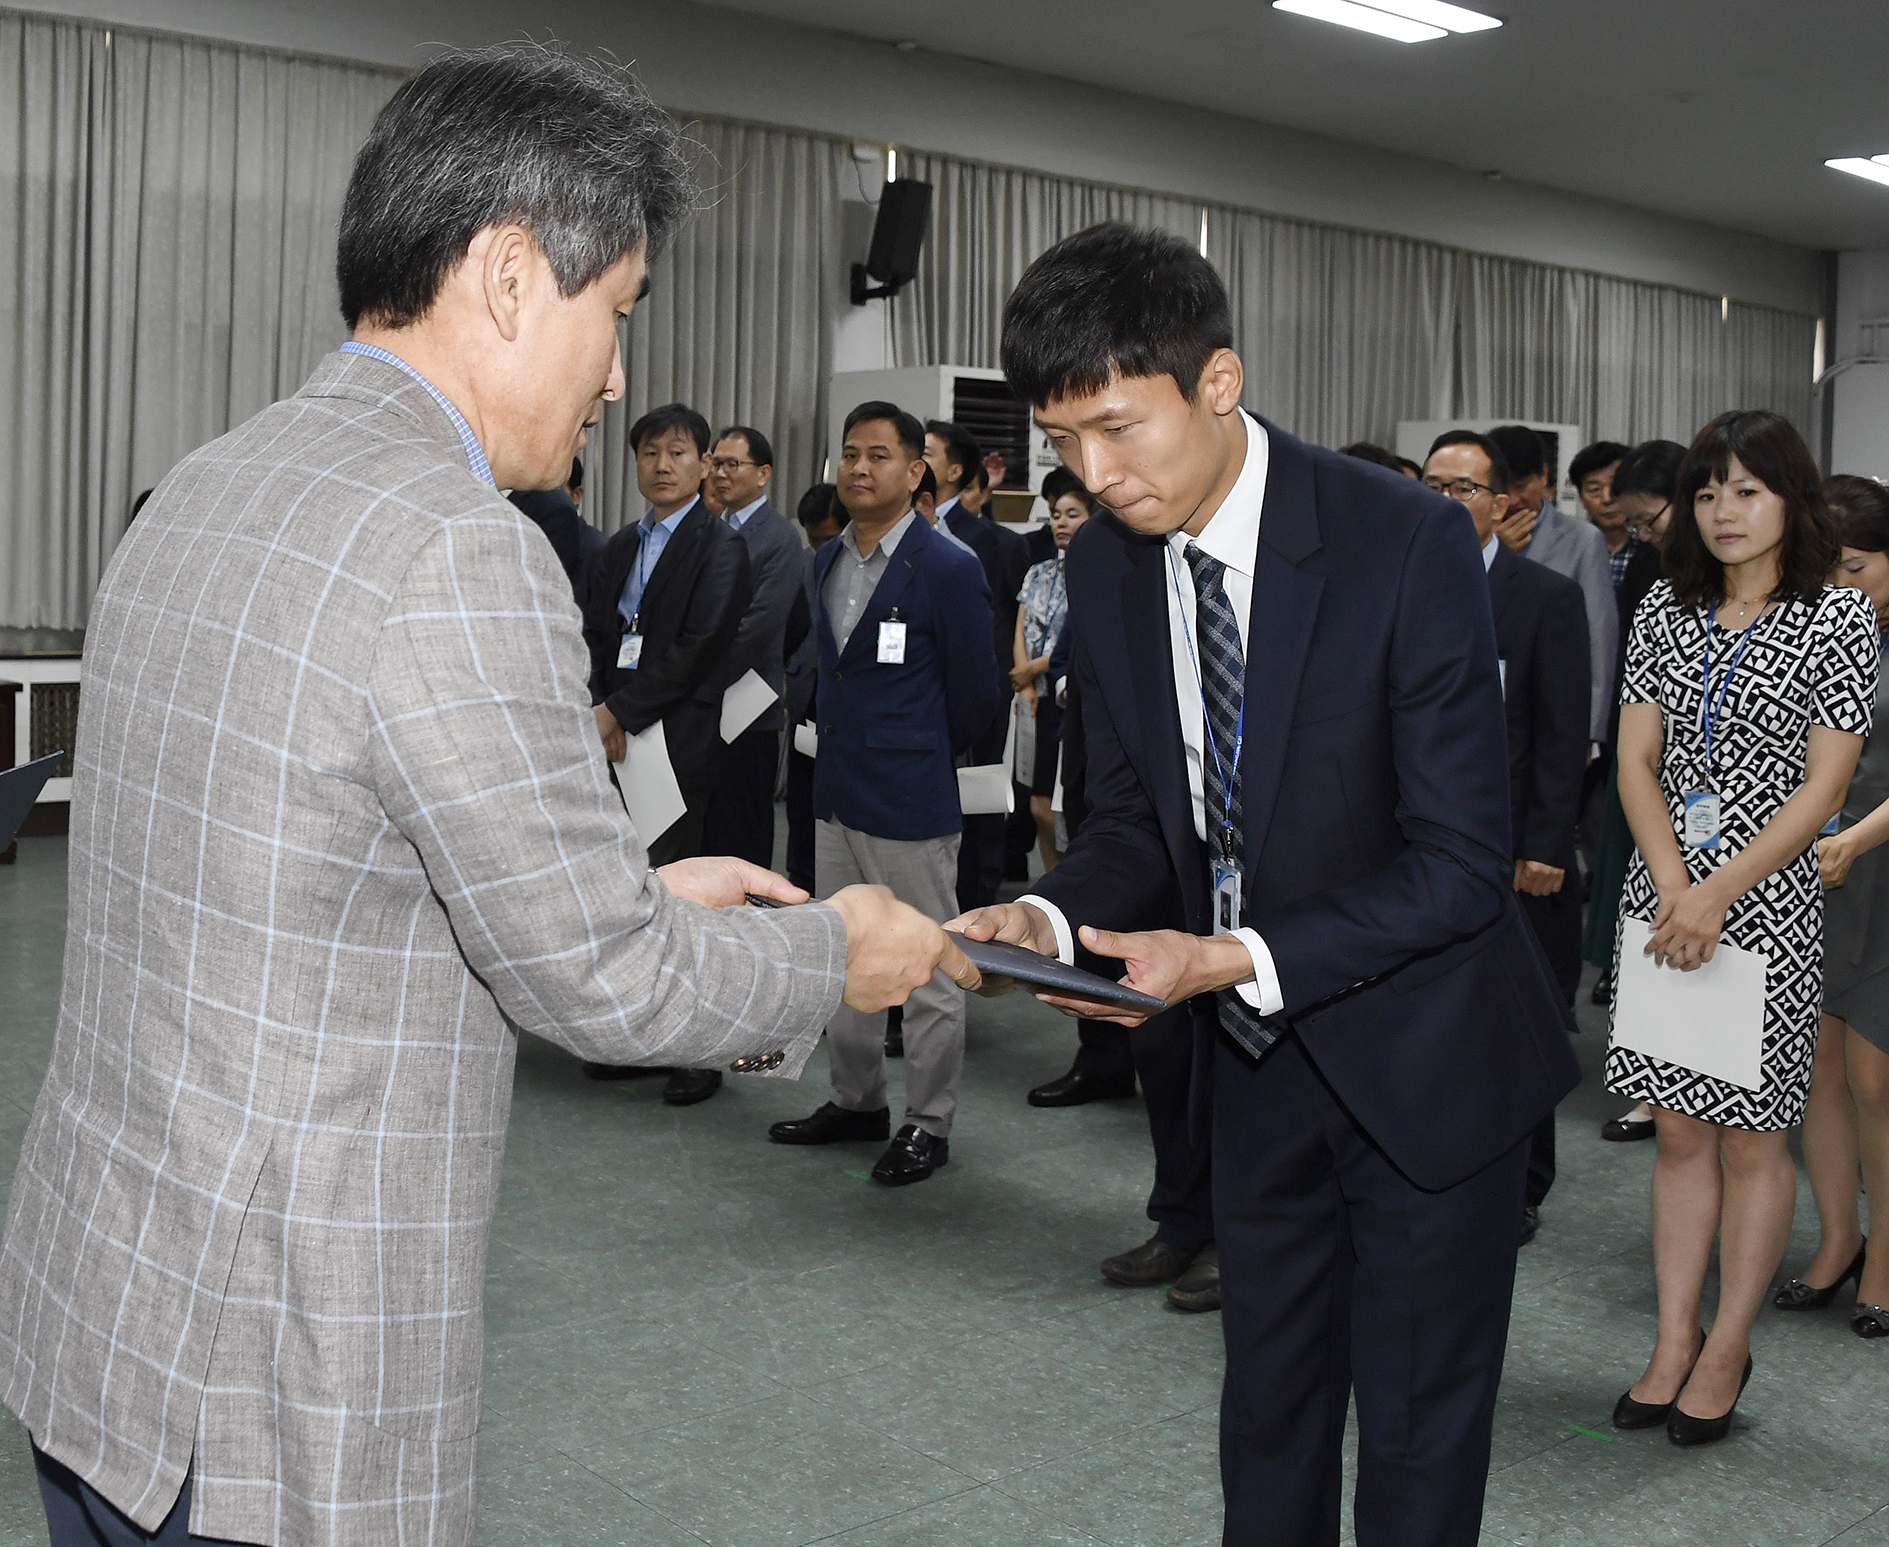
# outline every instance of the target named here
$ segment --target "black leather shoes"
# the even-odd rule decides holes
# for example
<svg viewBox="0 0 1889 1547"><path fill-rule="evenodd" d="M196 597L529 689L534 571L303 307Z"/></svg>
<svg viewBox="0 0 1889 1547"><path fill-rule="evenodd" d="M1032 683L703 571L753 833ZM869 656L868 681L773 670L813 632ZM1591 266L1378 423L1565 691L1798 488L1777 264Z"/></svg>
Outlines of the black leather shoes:
<svg viewBox="0 0 1889 1547"><path fill-rule="evenodd" d="M1216 1247L1210 1243L1198 1253L1186 1270L1170 1287L1166 1297L1169 1305L1180 1311L1194 1313L1217 1311L1221 1308L1220 1277Z"/></svg>
<svg viewBox="0 0 1889 1547"><path fill-rule="evenodd" d="M1725 1438L1730 1431L1732 1418L1738 1401L1753 1372L1753 1361L1748 1355L1738 1390L1732 1405L1723 1415L1703 1419L1684 1412L1675 1399L1667 1418L1667 1436L1674 1445L1685 1447L1714 1443Z"/></svg>
<svg viewBox="0 0 1889 1547"><path fill-rule="evenodd" d="M1124 1287L1150 1287L1178 1279L1188 1268L1200 1249L1183 1250L1156 1236L1137 1247L1103 1260L1099 1271L1111 1282Z"/></svg>
<svg viewBox="0 0 1889 1547"><path fill-rule="evenodd" d="M900 1186L923 1181L949 1161L949 1139L933 1135L910 1123L902 1127L870 1173L873 1180L887 1186Z"/></svg>
<svg viewBox="0 0 1889 1547"><path fill-rule="evenodd" d="M678 1107L696 1104L711 1098L723 1085L723 1074L718 1070L677 1069L672 1072L662 1095L665 1104Z"/></svg>
<svg viewBox="0 0 1889 1547"><path fill-rule="evenodd" d="M1063 1077L1031 1089L1025 1098L1033 1106L1046 1108L1075 1106L1098 1100L1133 1098L1136 1087L1132 1078L1124 1082L1103 1080L1072 1070Z"/></svg>
<svg viewBox="0 0 1889 1547"><path fill-rule="evenodd" d="M814 1145L845 1141L862 1141L885 1140L890 1131L889 1109L883 1108L867 1112L853 1112L828 1102L805 1119L779 1121L769 1128L768 1135L773 1142L797 1145Z"/></svg>
<svg viewBox="0 0 1889 1547"><path fill-rule="evenodd" d="M1830 1303L1846 1282L1859 1281L1865 1264L1867 1245L1866 1239L1852 1261L1833 1284L1825 1287L1813 1287L1795 1277L1775 1293L1773 1303L1777 1308L1795 1311L1821 1309Z"/></svg>
<svg viewBox="0 0 1889 1547"><path fill-rule="evenodd" d="M617 1065L585 1061L581 1064L583 1071L588 1078L599 1081L621 1081L667 1074L672 1072L663 1066Z"/></svg>
<svg viewBox="0 0 1889 1547"><path fill-rule="evenodd" d="M1876 1305L1866 1305L1858 1303L1853 1309L1849 1317L1849 1328L1856 1336L1866 1339L1875 1339L1889 1337L1889 1309Z"/></svg>
<svg viewBox="0 0 1889 1547"><path fill-rule="evenodd" d="M1627 1116L1610 1120L1603 1125L1601 1135L1604 1140L1611 1142L1631 1142L1654 1138L1656 1133L1656 1123L1652 1120L1630 1120Z"/></svg>
<svg viewBox="0 0 1889 1547"><path fill-rule="evenodd" d="M1618 1399L1612 1415L1612 1423L1617 1429L1638 1430L1656 1428L1665 1424L1673 1411L1676 1400L1658 1404L1644 1403L1632 1398L1630 1389ZM1701 1327L1699 1338L1699 1353L1703 1352L1706 1334ZM1695 1365L1698 1356L1695 1352Z"/></svg>
<svg viewBox="0 0 1889 1547"><path fill-rule="evenodd" d="M1532 1243L1538 1233L1539 1225L1539 1205L1525 1205L1522 1213L1519 1246L1524 1247Z"/></svg>

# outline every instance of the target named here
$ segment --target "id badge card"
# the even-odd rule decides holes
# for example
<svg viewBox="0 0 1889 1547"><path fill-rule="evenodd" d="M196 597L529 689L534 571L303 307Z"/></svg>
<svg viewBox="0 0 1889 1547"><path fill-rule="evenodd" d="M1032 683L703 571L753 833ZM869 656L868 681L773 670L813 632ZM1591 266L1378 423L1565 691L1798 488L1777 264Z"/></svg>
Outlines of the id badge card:
<svg viewBox="0 0 1889 1547"><path fill-rule="evenodd" d="M1720 836L1720 796L1715 792L1695 791L1686 793L1683 797L1684 814L1683 818L1684 836L1686 845L1706 849L1717 849Z"/></svg>
<svg viewBox="0 0 1889 1547"><path fill-rule="evenodd" d="M616 665L618 669L631 670L638 668L643 644L643 636L638 632L624 635L621 640Z"/></svg>
<svg viewBox="0 0 1889 1547"><path fill-rule="evenodd" d="M1228 934L1240 927L1241 879L1238 866L1225 860L1214 864L1212 870L1213 891L1212 896L1212 933L1216 935Z"/></svg>
<svg viewBox="0 0 1889 1547"><path fill-rule="evenodd" d="M877 663L882 664L905 664L907 624L902 621L885 621L880 624L877 645Z"/></svg>

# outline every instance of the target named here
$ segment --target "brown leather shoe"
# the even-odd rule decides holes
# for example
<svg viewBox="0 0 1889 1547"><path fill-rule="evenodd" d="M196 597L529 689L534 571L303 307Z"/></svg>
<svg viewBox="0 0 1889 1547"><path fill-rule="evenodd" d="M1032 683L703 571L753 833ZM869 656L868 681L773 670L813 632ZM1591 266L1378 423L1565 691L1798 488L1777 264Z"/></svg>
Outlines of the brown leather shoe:
<svg viewBox="0 0 1889 1547"><path fill-rule="evenodd" d="M1216 1246L1210 1244L1200 1250L1187 1269L1170 1287L1167 1296L1168 1304L1178 1310L1192 1313L1218 1311L1221 1307L1220 1278Z"/></svg>
<svg viewBox="0 0 1889 1547"><path fill-rule="evenodd" d="M1150 1287L1175 1280L1188 1268L1196 1254L1176 1247L1156 1236L1138 1247L1103 1260L1099 1267L1103 1276L1113 1283L1126 1287Z"/></svg>

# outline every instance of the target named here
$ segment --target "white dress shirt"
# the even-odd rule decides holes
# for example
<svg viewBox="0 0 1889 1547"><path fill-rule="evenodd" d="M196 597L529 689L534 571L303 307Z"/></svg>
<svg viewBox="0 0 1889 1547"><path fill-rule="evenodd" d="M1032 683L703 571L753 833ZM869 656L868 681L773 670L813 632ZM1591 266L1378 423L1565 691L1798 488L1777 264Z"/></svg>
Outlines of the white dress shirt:
<svg viewBox="0 0 1889 1547"><path fill-rule="evenodd" d="M1237 482L1196 539L1179 530L1168 538L1166 589L1174 687L1196 834L1206 842L1207 826L1203 758L1207 756L1202 684L1196 663L1196 594L1184 550L1190 541L1224 565L1223 588L1239 629L1243 658L1250 633L1250 616L1258 540L1270 453L1264 428L1242 409L1239 414L1246 433L1246 455ZM1277 1014L1283 1007L1283 994L1270 950L1256 930L1244 926L1231 932L1246 945L1253 964L1253 980L1235 986L1242 1000L1262 1014ZM1039 908L1051 921L1062 961L1073 962L1074 940L1067 919L1055 905L1033 894L1018 899ZM1220 757L1231 764L1233 748L1220 747Z"/></svg>

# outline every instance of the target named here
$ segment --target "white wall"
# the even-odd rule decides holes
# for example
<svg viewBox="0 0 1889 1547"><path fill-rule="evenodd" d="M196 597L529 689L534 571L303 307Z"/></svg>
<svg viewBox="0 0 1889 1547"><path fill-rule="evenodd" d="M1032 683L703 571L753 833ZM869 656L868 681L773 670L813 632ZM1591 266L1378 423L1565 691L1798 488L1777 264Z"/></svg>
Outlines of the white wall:
<svg viewBox="0 0 1889 1547"><path fill-rule="evenodd" d="M1818 305L1816 256L1807 249L1511 181L1490 182L1471 172L1226 116L929 53L900 53L888 46L744 15L684 0L542 0L528 8L487 0L39 0L33 9L405 66L423 62L429 44L477 44L521 35L552 36L633 61L655 96L673 109L766 122L1121 184L1681 287L1812 314Z"/></svg>
<svg viewBox="0 0 1889 1547"><path fill-rule="evenodd" d="M1836 373L1831 379L1826 411L1830 415L1830 472L1889 479L1889 250L1845 252L1839 256L1833 337L1826 343L1827 355Z"/></svg>

